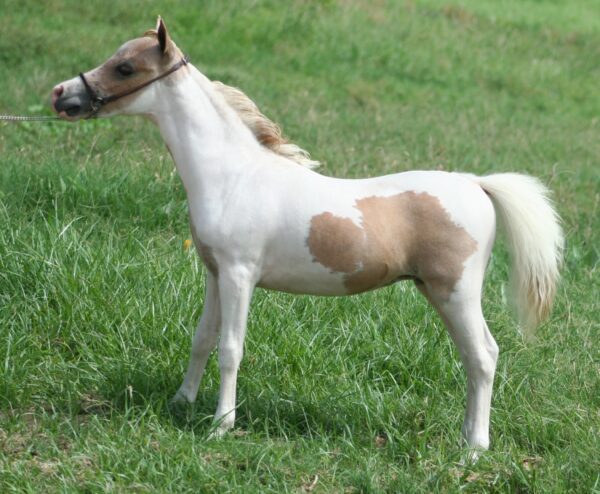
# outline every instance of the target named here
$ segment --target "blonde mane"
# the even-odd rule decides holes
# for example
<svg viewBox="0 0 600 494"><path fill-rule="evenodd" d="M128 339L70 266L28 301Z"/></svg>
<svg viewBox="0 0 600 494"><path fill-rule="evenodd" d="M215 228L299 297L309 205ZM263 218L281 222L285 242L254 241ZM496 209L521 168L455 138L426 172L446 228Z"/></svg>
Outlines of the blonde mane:
<svg viewBox="0 0 600 494"><path fill-rule="evenodd" d="M253 133L260 144L274 152L297 163L302 166L309 168L314 168L320 165L319 161L311 160L308 152L284 138L281 130L279 126L262 114L256 104L244 93L239 89L226 85L219 81L211 81L214 87L224 98L231 108L235 110L243 122Z"/></svg>
<svg viewBox="0 0 600 494"><path fill-rule="evenodd" d="M226 102L238 115L242 121L253 133L259 143L273 152L291 160L302 166L309 168L319 167L319 162L311 159L308 152L284 138L280 127L261 113L258 107L247 95L237 88L229 86L219 81L211 81L215 90L222 95ZM143 36L150 37L157 37L157 29L150 29L145 32Z"/></svg>

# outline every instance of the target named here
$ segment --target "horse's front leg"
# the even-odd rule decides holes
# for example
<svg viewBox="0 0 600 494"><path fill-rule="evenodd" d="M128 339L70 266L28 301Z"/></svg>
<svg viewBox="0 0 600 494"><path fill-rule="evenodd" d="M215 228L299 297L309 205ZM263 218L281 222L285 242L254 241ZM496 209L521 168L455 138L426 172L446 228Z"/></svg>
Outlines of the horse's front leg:
<svg viewBox="0 0 600 494"><path fill-rule="evenodd" d="M242 357L249 305L255 284L255 280L251 269L241 266L223 267L219 266L218 287L221 311L221 335L219 345L220 390L218 406L215 415L214 420L217 427L213 435L219 437L233 426L235 418L237 373Z"/></svg>
<svg viewBox="0 0 600 494"><path fill-rule="evenodd" d="M172 400L172 403L191 403L195 401L198 390L209 355L216 346L220 323L220 307L217 282L214 276L208 270L206 273L206 285L203 311L196 331L193 338L190 358L187 371L182 384Z"/></svg>

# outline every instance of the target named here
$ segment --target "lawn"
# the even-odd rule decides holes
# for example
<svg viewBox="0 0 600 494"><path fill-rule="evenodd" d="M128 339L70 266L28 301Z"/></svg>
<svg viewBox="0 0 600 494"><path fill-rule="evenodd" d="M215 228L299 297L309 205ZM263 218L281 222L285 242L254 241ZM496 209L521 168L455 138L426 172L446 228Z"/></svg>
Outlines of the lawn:
<svg viewBox="0 0 600 494"><path fill-rule="evenodd" d="M321 173L352 178L416 169L458 170L479 174L516 170L540 177L553 191L568 241L555 310L531 344L523 342L504 300L508 260L501 240L496 246L487 277L483 309L501 350L492 405L491 450L474 465L461 465L460 432L465 402L465 377L454 348L438 317L410 284L401 284L360 296L337 298L293 296L257 290L251 310L245 356L239 375L237 428L220 441L208 440L218 392L218 367L211 357L196 405L175 412L167 406L183 377L195 325L202 308L204 269L193 249L184 249L189 233L184 190L156 129L146 120L128 118L70 123L0 124L0 492L577 492L600 492L600 276L600 88L600 4L592 0L304 1L147 1L3 0L0 6L0 113L49 113L48 96L53 85L103 62L121 43L154 26L156 14L163 15L175 41L208 76L242 88L296 142L323 163Z"/></svg>

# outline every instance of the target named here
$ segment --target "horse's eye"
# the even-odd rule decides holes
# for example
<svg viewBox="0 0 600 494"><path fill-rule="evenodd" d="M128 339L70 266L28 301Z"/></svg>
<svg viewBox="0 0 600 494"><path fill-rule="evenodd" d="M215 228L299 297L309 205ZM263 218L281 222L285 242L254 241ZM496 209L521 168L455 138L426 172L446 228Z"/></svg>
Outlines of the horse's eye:
<svg viewBox="0 0 600 494"><path fill-rule="evenodd" d="M134 70L134 68L131 63L127 62L123 62L116 67L117 72L122 76L129 76L133 74Z"/></svg>

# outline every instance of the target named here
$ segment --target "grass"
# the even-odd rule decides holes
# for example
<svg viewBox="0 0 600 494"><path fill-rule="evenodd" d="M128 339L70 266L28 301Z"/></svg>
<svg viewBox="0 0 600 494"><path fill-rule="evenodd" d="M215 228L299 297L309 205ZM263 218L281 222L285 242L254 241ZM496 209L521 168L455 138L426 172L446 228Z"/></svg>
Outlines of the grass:
<svg viewBox="0 0 600 494"><path fill-rule="evenodd" d="M221 441L207 441L219 387L216 362L211 358L196 406L173 414L166 405L183 376L195 324L201 310L204 273L196 254L181 247L189 236L184 192L155 128L140 119L120 119L69 124L0 124L0 492L600 492L599 276L599 222L600 10L594 1L372 1L120 2L109 0L99 4L69 0L4 0L0 25L0 113L47 112L47 96L53 84L104 61L120 43L152 27L155 14L162 13L175 40L207 75L241 87L298 142L324 163L322 173L352 177L433 168L474 172L521 171L537 175L552 187L563 220L568 244L557 308L534 344L524 345L503 302L508 260L500 242L491 261L484 302L485 313L501 349L493 402L491 451L473 466L460 465L459 433L464 406L465 379L454 349L438 318L408 283L351 298L312 298L257 291L253 302L245 355L240 373L237 429Z"/></svg>

